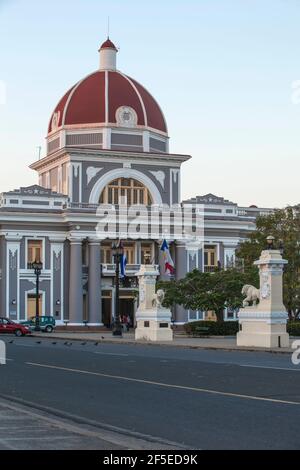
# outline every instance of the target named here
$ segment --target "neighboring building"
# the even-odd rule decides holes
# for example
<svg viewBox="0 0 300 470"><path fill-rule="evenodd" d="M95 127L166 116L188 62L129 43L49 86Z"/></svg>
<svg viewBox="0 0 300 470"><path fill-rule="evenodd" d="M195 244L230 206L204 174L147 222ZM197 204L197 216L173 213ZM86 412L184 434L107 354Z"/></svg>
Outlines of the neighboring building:
<svg viewBox="0 0 300 470"><path fill-rule="evenodd" d="M97 238L96 228L99 221L98 204L114 204L119 209L119 204L168 205L181 204L181 165L191 158L187 155L170 154L167 124L159 105L144 87L116 69L117 48L109 39L100 48L100 68L73 86L58 103L50 119L47 138L47 156L30 166L38 173L39 185L2 193L0 197L0 296L1 314L16 320L23 320L35 314L35 277L29 264L40 259L43 263L40 287L40 313L54 315L58 324L68 323L73 326L80 326L87 322L91 326L109 325L114 315L114 269L111 246L118 236L123 239L127 260L127 278L121 289L121 311L130 314L133 322L136 306L134 292L137 286L135 274L140 265L150 260L162 266L159 250L164 233L160 232L146 239L125 239L122 233L113 237L108 233L104 240ZM169 234L170 247L176 268L176 277L180 278L195 267L210 272L218 265L226 267L234 265L236 247L255 227L255 219L259 213L269 213L271 209L245 208L219 197L209 194L182 202L188 205L203 204L205 218L204 231L204 248L181 237L175 239ZM204 317L201 312L187 312L178 307L174 313L175 324Z"/></svg>

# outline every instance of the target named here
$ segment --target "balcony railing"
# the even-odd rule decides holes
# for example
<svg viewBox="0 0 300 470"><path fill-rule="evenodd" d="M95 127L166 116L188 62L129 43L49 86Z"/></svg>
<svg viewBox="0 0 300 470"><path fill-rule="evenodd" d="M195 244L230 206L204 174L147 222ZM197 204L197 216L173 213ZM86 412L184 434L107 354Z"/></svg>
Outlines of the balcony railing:
<svg viewBox="0 0 300 470"><path fill-rule="evenodd" d="M208 273L210 272L214 272L219 269L219 266L217 265L210 266L212 265L208 266L204 266L204 272Z"/></svg>
<svg viewBox="0 0 300 470"><path fill-rule="evenodd" d="M102 274L105 275L115 275L115 271L116 267L115 264L106 264L102 263ZM139 264L127 264L126 267L126 275L129 276L131 275L132 276L136 274L140 269L141 265ZM155 265L156 268L158 268L158 265Z"/></svg>

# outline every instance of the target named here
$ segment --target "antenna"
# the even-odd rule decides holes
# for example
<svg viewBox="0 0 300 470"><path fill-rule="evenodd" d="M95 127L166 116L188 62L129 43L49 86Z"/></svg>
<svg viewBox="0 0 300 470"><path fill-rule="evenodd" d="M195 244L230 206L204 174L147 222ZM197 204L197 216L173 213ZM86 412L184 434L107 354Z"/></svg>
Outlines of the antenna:
<svg viewBox="0 0 300 470"><path fill-rule="evenodd" d="M110 32L110 18L108 15L107 30L107 37L109 40Z"/></svg>
<svg viewBox="0 0 300 470"><path fill-rule="evenodd" d="M42 147L40 146L37 147L38 151L38 159L39 161L41 157L41 153Z"/></svg>

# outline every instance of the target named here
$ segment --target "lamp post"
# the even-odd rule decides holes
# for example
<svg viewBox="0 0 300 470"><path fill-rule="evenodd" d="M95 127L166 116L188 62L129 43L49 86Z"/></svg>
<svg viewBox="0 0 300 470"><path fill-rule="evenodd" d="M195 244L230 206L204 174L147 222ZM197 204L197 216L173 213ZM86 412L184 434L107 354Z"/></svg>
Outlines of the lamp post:
<svg viewBox="0 0 300 470"><path fill-rule="evenodd" d="M119 298L120 278L120 264L122 260L123 252L123 247L120 241L116 244L112 244L112 250L113 258L115 265L115 315L112 332L113 336L122 336L122 326L120 320Z"/></svg>
<svg viewBox="0 0 300 470"><path fill-rule="evenodd" d="M40 315L39 308L39 280L43 266L43 264L39 261L34 261L31 265L32 269L34 269L34 271L36 278L36 309L35 322L35 326L34 331L41 331L40 328L40 320L39 313Z"/></svg>

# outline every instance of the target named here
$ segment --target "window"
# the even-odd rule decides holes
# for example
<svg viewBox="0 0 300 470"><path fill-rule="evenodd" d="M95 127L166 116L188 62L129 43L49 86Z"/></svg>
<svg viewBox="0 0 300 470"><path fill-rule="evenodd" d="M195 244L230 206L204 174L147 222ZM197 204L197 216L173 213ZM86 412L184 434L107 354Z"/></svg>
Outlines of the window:
<svg viewBox="0 0 300 470"><path fill-rule="evenodd" d="M34 261L38 261L43 262L43 241L41 240L28 240L27 251L27 263L30 264L34 262Z"/></svg>
<svg viewBox="0 0 300 470"><path fill-rule="evenodd" d="M112 253L111 246L109 245L105 245L101 246L101 263L106 264L112 264L113 262L112 257Z"/></svg>
<svg viewBox="0 0 300 470"><path fill-rule="evenodd" d="M124 248L124 253L126 256L127 264L135 264L135 250L133 245L125 245Z"/></svg>
<svg viewBox="0 0 300 470"><path fill-rule="evenodd" d="M109 245L102 245L101 248L101 263L106 264L113 264L114 262L112 252L112 246L111 244ZM135 248L133 244L126 244L125 242L124 247L124 253L126 256L127 264L135 264Z"/></svg>
<svg viewBox="0 0 300 470"><path fill-rule="evenodd" d="M204 249L204 266L206 271L213 271L217 266L218 265L217 260L216 247L211 246L207 245Z"/></svg>
<svg viewBox="0 0 300 470"><path fill-rule="evenodd" d="M137 204L152 205L152 199L150 193L146 187L141 183L133 179L127 178L118 178L110 183L103 191L100 198L100 203L107 204L112 204L116 205L121 204L126 204L128 205Z"/></svg>

